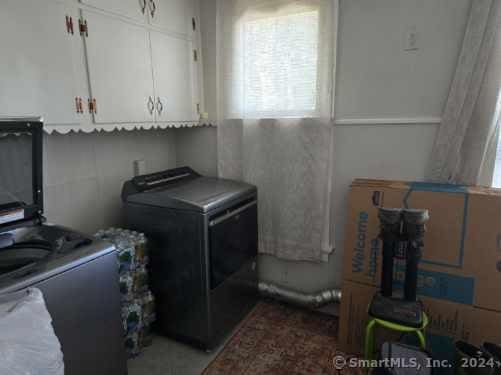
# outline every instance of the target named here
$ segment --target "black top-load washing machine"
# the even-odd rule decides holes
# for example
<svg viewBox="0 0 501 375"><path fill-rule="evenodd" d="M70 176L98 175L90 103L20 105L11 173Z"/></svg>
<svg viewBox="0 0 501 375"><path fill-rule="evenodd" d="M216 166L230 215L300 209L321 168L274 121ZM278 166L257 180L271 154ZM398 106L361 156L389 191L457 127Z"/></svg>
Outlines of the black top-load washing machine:
<svg viewBox="0 0 501 375"><path fill-rule="evenodd" d="M122 194L127 222L130 228L147 233L150 242L151 266L150 273L151 287L157 302L158 329L161 333L209 350L219 343L255 305L258 292L256 261L258 244L257 211L257 190L255 186L246 183L223 179L204 177L187 167L183 167L154 174L136 177L125 183Z"/></svg>
<svg viewBox="0 0 501 375"><path fill-rule="evenodd" d="M0 120L0 294L20 291L29 288L37 288L42 291L48 310L51 315L55 332L61 344L66 375L123 375L127 373L121 318L118 270L116 251L112 245L101 241L96 241L86 235L63 227L46 224L43 214L42 135L42 124L40 119Z"/></svg>

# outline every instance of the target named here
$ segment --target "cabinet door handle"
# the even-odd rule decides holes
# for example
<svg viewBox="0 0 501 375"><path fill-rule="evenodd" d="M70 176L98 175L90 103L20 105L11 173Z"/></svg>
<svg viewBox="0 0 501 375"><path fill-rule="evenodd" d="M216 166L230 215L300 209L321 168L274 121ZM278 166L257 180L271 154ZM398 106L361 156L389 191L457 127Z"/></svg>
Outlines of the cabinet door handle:
<svg viewBox="0 0 501 375"><path fill-rule="evenodd" d="M157 103L156 105L158 114L161 115L163 111L163 108L164 110L163 104L159 96L157 99Z"/></svg>
<svg viewBox="0 0 501 375"><path fill-rule="evenodd" d="M141 10L142 14L145 14L146 9L147 5L147 1L146 3L147 0L142 0Z"/></svg>
<svg viewBox="0 0 501 375"><path fill-rule="evenodd" d="M155 16L156 9L156 5L154 1L155 0L148 0L149 2L150 13L152 18Z"/></svg>
<svg viewBox="0 0 501 375"><path fill-rule="evenodd" d="M155 104L153 98L150 96L148 100L148 109L150 113L150 115L153 115L155 107Z"/></svg>

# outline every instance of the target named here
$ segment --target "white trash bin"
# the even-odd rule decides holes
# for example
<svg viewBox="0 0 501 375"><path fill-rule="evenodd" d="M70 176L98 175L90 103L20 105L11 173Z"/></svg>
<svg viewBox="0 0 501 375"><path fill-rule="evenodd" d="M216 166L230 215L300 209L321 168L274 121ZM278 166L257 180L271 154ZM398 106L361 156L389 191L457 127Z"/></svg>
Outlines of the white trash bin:
<svg viewBox="0 0 501 375"><path fill-rule="evenodd" d="M5 375L64 375L64 364L61 346L52 326L52 319L46 307L42 292L38 289L31 288L20 292L10 294L0 295L0 374Z"/></svg>

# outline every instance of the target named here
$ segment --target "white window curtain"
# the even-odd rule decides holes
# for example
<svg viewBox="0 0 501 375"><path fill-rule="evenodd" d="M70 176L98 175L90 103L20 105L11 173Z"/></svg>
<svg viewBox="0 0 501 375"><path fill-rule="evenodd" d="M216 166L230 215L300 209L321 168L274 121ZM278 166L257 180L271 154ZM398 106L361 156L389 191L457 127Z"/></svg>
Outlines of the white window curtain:
<svg viewBox="0 0 501 375"><path fill-rule="evenodd" d="M492 181L496 154L496 149L501 117L501 37L500 32L501 0L473 0L461 52L440 128L435 143L427 177L434 181L470 184L490 185Z"/></svg>
<svg viewBox="0 0 501 375"><path fill-rule="evenodd" d="M332 121L333 113L332 100L334 81L337 4L336 0L218 0L218 7L218 168L220 177L244 180L257 185L259 192L259 251L289 260L327 261L332 248L332 228L330 218L332 166Z"/></svg>

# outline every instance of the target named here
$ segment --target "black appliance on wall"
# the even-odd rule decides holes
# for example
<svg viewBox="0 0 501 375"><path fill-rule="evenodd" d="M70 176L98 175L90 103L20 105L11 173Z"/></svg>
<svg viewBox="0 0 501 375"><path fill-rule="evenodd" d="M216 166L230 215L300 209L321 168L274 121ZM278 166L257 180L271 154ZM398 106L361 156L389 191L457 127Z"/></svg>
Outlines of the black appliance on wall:
<svg viewBox="0 0 501 375"><path fill-rule="evenodd" d="M0 119L0 294L20 291L29 288L39 288L42 292L52 319L55 332L60 341L64 358L65 375L125 375L127 371L121 316L118 269L116 251L111 244L93 239L89 236L60 226L47 224L43 214L43 178L42 163L43 127L41 119Z"/></svg>
<svg viewBox="0 0 501 375"><path fill-rule="evenodd" d="M150 246L150 283L157 302L157 328L161 333L208 350L214 348L226 334L230 332L252 308L257 300L258 288L256 260L258 243L257 212L257 190L255 186L246 183L217 178L203 177L188 167L184 167L136 177L124 184L122 195L127 223L130 228L147 234Z"/></svg>

